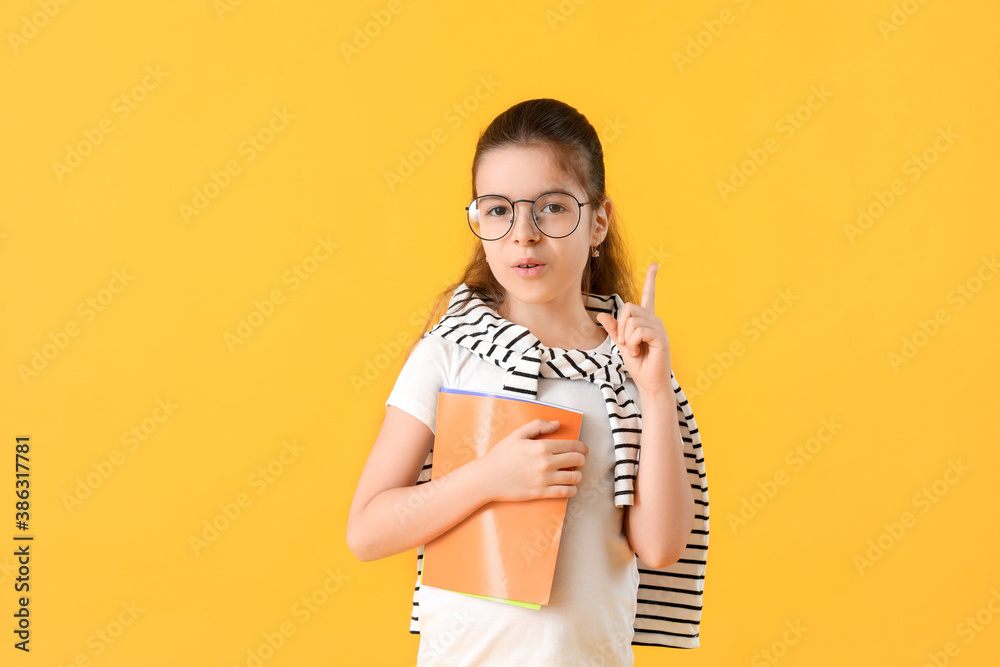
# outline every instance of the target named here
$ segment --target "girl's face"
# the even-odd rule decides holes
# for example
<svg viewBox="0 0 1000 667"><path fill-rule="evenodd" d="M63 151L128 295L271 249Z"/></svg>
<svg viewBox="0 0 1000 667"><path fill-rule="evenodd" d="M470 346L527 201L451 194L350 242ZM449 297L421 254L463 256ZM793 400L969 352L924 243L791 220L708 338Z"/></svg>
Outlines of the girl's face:
<svg viewBox="0 0 1000 667"><path fill-rule="evenodd" d="M568 237L554 238L543 235L532 220L530 201L516 203L513 228L503 237L492 241L481 241L492 273L506 291L508 297L503 309L507 312L519 302L536 304L554 302L569 303L580 298L583 270L591 255L591 247L603 241L607 229L610 201L582 206L579 226ZM565 192L573 195L581 204L589 200L581 186L559 167L551 153L542 147L507 147L491 151L482 157L476 176L476 195L503 195L512 201L525 199L532 200L547 192ZM515 268L529 257L542 265L535 275L526 275Z"/></svg>

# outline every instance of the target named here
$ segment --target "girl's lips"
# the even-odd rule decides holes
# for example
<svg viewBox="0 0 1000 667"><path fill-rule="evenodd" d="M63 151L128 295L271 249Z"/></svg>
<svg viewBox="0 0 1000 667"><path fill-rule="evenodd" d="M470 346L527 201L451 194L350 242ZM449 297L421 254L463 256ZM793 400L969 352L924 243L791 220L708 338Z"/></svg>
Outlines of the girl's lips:
<svg viewBox="0 0 1000 667"><path fill-rule="evenodd" d="M530 268L522 268L518 266L511 267L517 274L523 277L531 277L539 275L547 265L540 264Z"/></svg>

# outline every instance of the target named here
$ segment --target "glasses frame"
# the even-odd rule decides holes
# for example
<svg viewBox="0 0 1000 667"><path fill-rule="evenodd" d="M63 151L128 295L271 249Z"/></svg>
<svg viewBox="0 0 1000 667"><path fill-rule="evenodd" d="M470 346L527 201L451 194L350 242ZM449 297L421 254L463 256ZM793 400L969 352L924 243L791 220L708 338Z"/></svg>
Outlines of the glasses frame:
<svg viewBox="0 0 1000 667"><path fill-rule="evenodd" d="M541 194L534 200L526 199L512 200L502 195L482 195L474 199L465 209L467 213L467 221L471 231L480 239L486 241L495 241L504 238L512 229L516 220L516 203L525 202L532 202L532 219L533 223L540 233L550 238L565 238L575 232L582 218L583 207L590 204L598 203L602 200L594 200L582 203L570 193L554 191ZM560 236L552 236L543 231L538 225L538 218L535 212L535 203L540 199L551 194L559 194L571 197L578 205L578 219L573 229L567 234ZM473 223L469 215L469 210L476 201L486 197L496 197L504 199L511 204L512 215L510 225L506 231L498 237L486 239L478 234L473 227Z"/></svg>

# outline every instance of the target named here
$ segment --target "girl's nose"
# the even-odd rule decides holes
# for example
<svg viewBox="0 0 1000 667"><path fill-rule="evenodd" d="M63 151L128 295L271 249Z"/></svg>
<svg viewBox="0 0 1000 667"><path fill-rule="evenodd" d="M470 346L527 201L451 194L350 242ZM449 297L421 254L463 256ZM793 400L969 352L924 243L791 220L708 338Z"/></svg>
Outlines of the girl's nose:
<svg viewBox="0 0 1000 667"><path fill-rule="evenodd" d="M540 232L534 222L532 214L533 210L533 202L519 202L514 204L514 223L511 232L512 241L525 242L528 240L538 240L541 236ZM520 205L522 207L519 211L517 208Z"/></svg>

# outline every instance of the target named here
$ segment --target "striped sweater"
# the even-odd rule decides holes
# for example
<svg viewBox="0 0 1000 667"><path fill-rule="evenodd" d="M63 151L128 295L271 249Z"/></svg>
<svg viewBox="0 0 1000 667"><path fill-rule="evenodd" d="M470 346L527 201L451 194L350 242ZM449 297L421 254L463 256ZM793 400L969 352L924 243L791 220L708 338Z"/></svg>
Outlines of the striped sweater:
<svg viewBox="0 0 1000 667"><path fill-rule="evenodd" d="M495 304L463 283L454 291L446 313L426 335L435 335L463 346L505 371L503 391L520 397L536 398L538 377L588 380L598 385L605 397L615 448L614 502L617 508L634 505L634 487L639 465L641 417L637 404L629 397L623 382L628 373L613 339L610 354L543 346L527 328L508 321L496 313ZM698 648L709 531L709 498L701 438L690 406L672 371L671 375L687 470L695 501L695 520L681 559L664 568L652 568L636 557L640 579L632 645L684 648ZM617 318L625 302L616 294L605 296L587 293L585 306L597 327L597 313L606 312ZM410 633L419 634L419 583L414 589ZM418 485L431 481L433 447L417 480ZM418 546L417 573L422 573L423 546Z"/></svg>

